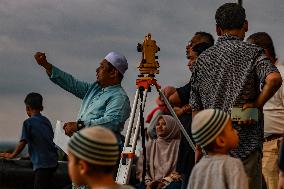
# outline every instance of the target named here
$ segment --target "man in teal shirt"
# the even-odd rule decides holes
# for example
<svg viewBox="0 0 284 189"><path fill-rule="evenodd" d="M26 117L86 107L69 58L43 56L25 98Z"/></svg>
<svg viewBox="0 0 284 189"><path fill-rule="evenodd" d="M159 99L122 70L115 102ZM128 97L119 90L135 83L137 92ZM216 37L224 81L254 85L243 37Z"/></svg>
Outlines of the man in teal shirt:
<svg viewBox="0 0 284 189"><path fill-rule="evenodd" d="M68 122L64 124L64 128L66 135L70 136L78 130L84 127L90 127L95 125L99 125L111 129L116 135L121 145L121 136L120 132L123 130L124 124L130 113L130 104L129 99L121 84L124 74L128 67L127 59L122 55L116 52L110 52L101 62L96 71L97 75L97 81L93 83L90 83L78 80L71 75L54 66L48 62L44 53L37 52L34 56L38 64L45 68L50 80L65 90L73 94L77 97L83 100L77 119L77 122Z"/></svg>

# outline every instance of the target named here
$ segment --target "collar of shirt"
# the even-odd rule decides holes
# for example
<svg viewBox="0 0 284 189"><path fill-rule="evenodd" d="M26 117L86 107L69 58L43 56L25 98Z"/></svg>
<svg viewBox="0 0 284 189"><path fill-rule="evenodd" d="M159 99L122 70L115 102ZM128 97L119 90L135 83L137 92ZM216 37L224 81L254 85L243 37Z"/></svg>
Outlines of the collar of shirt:
<svg viewBox="0 0 284 189"><path fill-rule="evenodd" d="M31 116L32 117L37 116L41 116L41 113L37 113Z"/></svg>
<svg viewBox="0 0 284 189"><path fill-rule="evenodd" d="M243 41L240 37L233 35L223 34L225 35L220 36L217 41L217 44L224 41L231 40L238 40Z"/></svg>
<svg viewBox="0 0 284 189"><path fill-rule="evenodd" d="M118 85L113 85L103 88L102 89L103 93L104 92L110 91L118 87L121 87L121 84L116 84Z"/></svg>

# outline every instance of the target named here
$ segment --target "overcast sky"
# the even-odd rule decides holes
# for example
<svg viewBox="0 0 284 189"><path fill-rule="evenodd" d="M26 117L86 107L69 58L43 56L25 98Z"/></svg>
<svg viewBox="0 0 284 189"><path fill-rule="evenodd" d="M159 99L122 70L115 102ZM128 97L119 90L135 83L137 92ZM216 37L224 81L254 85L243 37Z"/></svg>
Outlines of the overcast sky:
<svg viewBox="0 0 284 189"><path fill-rule="evenodd" d="M135 81L138 73L136 69L139 63L141 55L136 50L137 43L143 41L145 35L150 32L162 51L158 52L160 67L160 73L157 77L159 83L163 86L167 85L182 86L190 79L190 73L186 66L185 47L188 41L196 31L206 31L212 33L216 39L214 15L217 8L225 2L237 2L235 1L210 0L87 0L0 0L0 131L0 141L18 140L23 120L27 118L23 101L28 92L40 92L44 98L44 114L54 123L56 119L67 121L75 120L80 107L80 100L58 87L49 80L43 69L36 64L33 58L33 54L38 51L45 51L49 62L83 80L91 82L95 81L96 75L95 71L101 59L110 51L117 51L123 53L128 58L129 66L123 84L132 102L135 91ZM247 36L255 32L262 31L268 32L273 38L278 56L283 58L284 46L284 39L281 35L284 30L284 5L283 0L259 0L249 1L244 0L243 5L246 9L249 26ZM152 100L156 94L151 92L148 99L147 107L153 106Z"/></svg>

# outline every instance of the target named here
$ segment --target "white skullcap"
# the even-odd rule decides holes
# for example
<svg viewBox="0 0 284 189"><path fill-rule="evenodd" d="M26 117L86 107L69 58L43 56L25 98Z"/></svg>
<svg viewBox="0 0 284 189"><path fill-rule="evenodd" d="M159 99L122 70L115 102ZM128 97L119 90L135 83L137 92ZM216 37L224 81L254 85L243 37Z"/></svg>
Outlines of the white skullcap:
<svg viewBox="0 0 284 189"><path fill-rule="evenodd" d="M128 68L128 64L126 58L122 54L115 52L111 52L106 55L105 60L106 60L111 64L123 75Z"/></svg>
<svg viewBox="0 0 284 189"><path fill-rule="evenodd" d="M192 135L195 142L202 147L204 147L209 144L222 132L224 128L227 124L230 119L230 115L226 113L221 110L217 109L205 109L207 110L203 110L196 114L197 115L193 118L192 125Z"/></svg>
<svg viewBox="0 0 284 189"><path fill-rule="evenodd" d="M117 140L115 136L112 131L106 128L99 126L95 126L93 127L85 128L73 134L73 135L69 141L68 146L69 151L79 158L84 160L92 164L98 165L102 165L111 166L116 165L119 158L119 148Z"/></svg>

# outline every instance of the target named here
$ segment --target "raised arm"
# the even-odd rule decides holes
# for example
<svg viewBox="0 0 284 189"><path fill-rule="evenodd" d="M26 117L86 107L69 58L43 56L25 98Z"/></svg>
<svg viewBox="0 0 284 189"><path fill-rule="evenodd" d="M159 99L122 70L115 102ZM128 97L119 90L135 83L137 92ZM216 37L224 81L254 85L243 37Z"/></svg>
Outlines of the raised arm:
<svg viewBox="0 0 284 189"><path fill-rule="evenodd" d="M39 52L37 52L34 56L35 59L39 65L45 68L46 72L48 75L50 77L52 73L52 64L49 63L46 58L45 53Z"/></svg>
<svg viewBox="0 0 284 189"><path fill-rule="evenodd" d="M92 83L84 82L85 81L80 81L73 77L72 75L65 72L59 69L55 66L48 62L46 58L45 53L39 52L37 52L34 56L34 57L38 64L44 68L45 68L46 72L48 75L51 81L58 85L65 90L73 94L77 97L81 99L83 99L87 92L90 88L92 85Z"/></svg>

